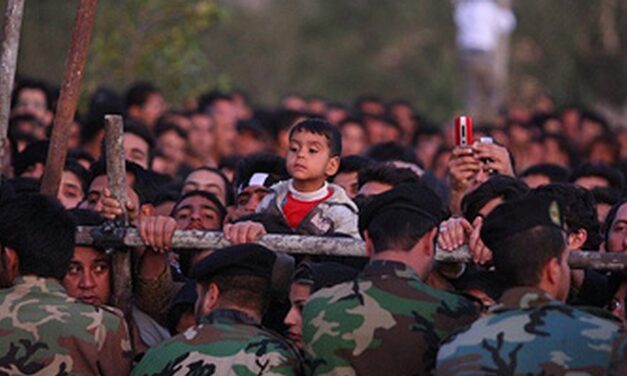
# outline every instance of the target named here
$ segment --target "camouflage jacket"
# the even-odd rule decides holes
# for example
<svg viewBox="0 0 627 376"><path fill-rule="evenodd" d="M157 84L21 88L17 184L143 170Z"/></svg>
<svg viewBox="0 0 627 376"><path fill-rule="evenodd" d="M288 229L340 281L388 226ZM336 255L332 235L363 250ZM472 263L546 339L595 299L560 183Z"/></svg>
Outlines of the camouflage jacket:
<svg viewBox="0 0 627 376"><path fill-rule="evenodd" d="M149 350L141 361L133 371L131 375L232 375L299 375L301 364L298 354L286 341L264 329L252 318L244 313L236 310L220 309L212 312L201 320L200 325L192 328Z"/></svg>
<svg viewBox="0 0 627 376"><path fill-rule="evenodd" d="M475 375L479 374L494 375L525 375L532 374L561 375L567 373L593 375L604 375L609 367L612 344L618 334L619 326L613 322L574 308L553 299L542 290L530 287L518 287L506 291L503 296L499 305L493 307L488 315L474 323L468 330L453 337L442 346L437 357L437 375Z"/></svg>
<svg viewBox="0 0 627 376"><path fill-rule="evenodd" d="M340 233L356 238L361 238L358 229L358 209L356 205L347 195L343 188L337 185L329 183L328 186L333 192L331 196L326 200L320 203L309 212L294 231L299 234L308 235L327 235L333 233ZM261 201L256 210L257 213L265 213L277 218L281 218L285 225L289 227L282 209L287 199L287 195L289 191L290 180L278 182L271 187L271 192Z"/></svg>
<svg viewBox="0 0 627 376"><path fill-rule="evenodd" d="M316 375L391 375L428 374L434 367L436 354L441 340L455 331L472 323L479 315L474 305L468 300L460 296L434 289L424 283L414 271L404 264L390 261L375 260L370 262L356 280L318 291L307 301L303 315L303 337L305 344L305 364L310 373Z"/></svg>
<svg viewBox="0 0 627 376"><path fill-rule="evenodd" d="M612 358L610 366L608 373L608 376L619 376L624 375L627 369L627 331L623 329L619 334L614 342L612 350Z"/></svg>
<svg viewBox="0 0 627 376"><path fill-rule="evenodd" d="M68 296L60 283L55 280L29 276L17 278L15 285L11 288L0 290L0 375L32 374L43 375L125 375L130 371L132 353L126 324L123 319L105 308L84 304Z"/></svg>

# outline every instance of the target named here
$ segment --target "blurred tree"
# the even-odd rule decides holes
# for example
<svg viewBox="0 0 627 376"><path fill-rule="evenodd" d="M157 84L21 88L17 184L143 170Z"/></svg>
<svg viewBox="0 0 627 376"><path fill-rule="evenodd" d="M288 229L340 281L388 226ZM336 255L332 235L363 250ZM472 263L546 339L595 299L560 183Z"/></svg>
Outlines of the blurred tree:
<svg viewBox="0 0 627 376"><path fill-rule="evenodd" d="M91 54L86 77L86 89L91 92L101 83L124 89L134 81L141 79L149 80L162 89L167 98L176 103L196 94L215 83L214 79L203 74L210 62L207 56L201 48L202 36L221 15L220 8L213 0L100 0L98 6L97 21L92 42Z"/></svg>

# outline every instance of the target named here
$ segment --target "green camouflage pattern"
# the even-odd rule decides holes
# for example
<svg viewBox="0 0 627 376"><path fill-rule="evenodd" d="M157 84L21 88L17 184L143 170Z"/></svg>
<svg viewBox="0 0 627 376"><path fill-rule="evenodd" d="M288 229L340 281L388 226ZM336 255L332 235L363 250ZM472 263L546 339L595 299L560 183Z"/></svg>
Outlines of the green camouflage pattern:
<svg viewBox="0 0 627 376"><path fill-rule="evenodd" d="M56 280L30 276L18 277L14 286L0 291L0 375L126 375L130 370L132 354L128 331L125 321L111 310L82 303L68 296L60 283Z"/></svg>
<svg viewBox="0 0 627 376"><path fill-rule="evenodd" d="M297 353L285 340L263 328L252 318L244 313L236 310L222 309L213 311L201 320L200 324L148 351L142 360L133 371L131 375L296 375L301 374L301 361Z"/></svg>
<svg viewBox="0 0 627 376"><path fill-rule="evenodd" d="M541 289L530 287L518 287L506 291L503 296L499 305L493 307L487 316L474 323L468 330L454 336L441 347L437 359L437 375L577 375L606 375L610 362L612 345L618 334L619 326L614 322L571 307L553 299Z"/></svg>
<svg viewBox="0 0 627 376"><path fill-rule="evenodd" d="M391 375L428 374L435 365L435 358L441 340L456 331L471 324L479 315L475 306L464 297L435 289L425 284L413 270L404 264L390 261L373 260L355 280L318 291L308 300L303 313L303 337L305 344L305 364L307 372L313 375Z"/></svg>

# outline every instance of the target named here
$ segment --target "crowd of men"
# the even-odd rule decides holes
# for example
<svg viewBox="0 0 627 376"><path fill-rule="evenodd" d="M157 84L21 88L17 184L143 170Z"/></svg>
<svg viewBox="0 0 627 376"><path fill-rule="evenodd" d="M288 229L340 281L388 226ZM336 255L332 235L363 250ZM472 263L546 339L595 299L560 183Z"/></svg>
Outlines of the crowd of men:
<svg viewBox="0 0 627 376"><path fill-rule="evenodd" d="M45 83L19 78L14 91L0 195L0 374L208 375L215 374L365 375L560 374L627 374L626 272L569 268L570 252L627 252L627 127L609 123L599 114L577 105L559 107L545 95L529 108L510 104L490 123L475 124L473 144L463 147L454 145L453 121L436 124L408 102L363 95L351 106L316 97L286 95L277 108L256 108L244 92L207 92L186 108L171 109L162 93L147 81L131 85L123 95L102 87L90 96L87 110L75 118L69 138L70 149L56 199L37 194L45 167L56 97ZM113 256L98 244L76 244L76 226L99 226L126 213L146 245L132 251L132 313L125 315L112 305ZM365 243L365 257L329 255L276 253L254 242L269 233L360 239ZM123 114L128 197L123 207L109 189L104 147L104 114ZM172 248L175 230L221 231L232 245L221 250ZM452 251L465 246L473 259L466 262L435 262L435 254Z"/></svg>

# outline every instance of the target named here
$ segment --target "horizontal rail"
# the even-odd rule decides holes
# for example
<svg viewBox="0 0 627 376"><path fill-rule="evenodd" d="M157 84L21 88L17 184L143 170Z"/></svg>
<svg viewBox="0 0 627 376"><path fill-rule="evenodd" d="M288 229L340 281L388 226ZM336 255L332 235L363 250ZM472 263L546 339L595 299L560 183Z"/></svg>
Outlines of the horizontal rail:
<svg viewBox="0 0 627 376"><path fill-rule="evenodd" d="M295 254L345 256L366 257L365 246L362 240L343 237L330 237L277 234L265 234L256 243L264 246L274 251ZM584 251L571 252L569 259L570 268L585 268L603 270L627 270L627 254ZM172 240L172 248L177 249L192 249L223 248L232 244L223 237L223 232L190 230L176 230ZM106 240L111 248L144 246L143 242L136 228L129 227L118 232L116 236L109 236ZM451 252L437 250L435 257L436 261L443 262L464 262L472 260L467 247L463 247ZM91 245L103 241L93 232L100 227L89 227L79 226L76 236L76 244L81 245Z"/></svg>

